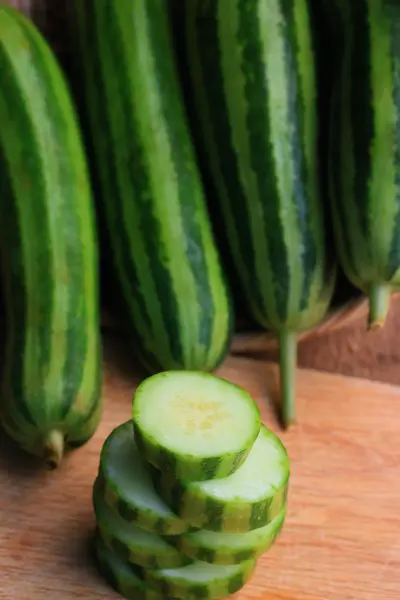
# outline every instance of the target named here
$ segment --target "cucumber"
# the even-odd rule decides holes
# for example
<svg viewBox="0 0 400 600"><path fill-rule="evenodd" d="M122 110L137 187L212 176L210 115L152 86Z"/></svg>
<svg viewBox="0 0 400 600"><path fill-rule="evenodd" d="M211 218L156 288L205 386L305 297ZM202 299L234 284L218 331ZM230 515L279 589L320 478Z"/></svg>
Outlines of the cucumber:
<svg viewBox="0 0 400 600"><path fill-rule="evenodd" d="M226 597L242 589L253 573L256 563L253 559L237 565L223 566L214 565L198 561L187 566L175 569L143 570L142 575L146 582L164 595L165 599L175 597L185 600L218 600Z"/></svg>
<svg viewBox="0 0 400 600"><path fill-rule="evenodd" d="M93 503L98 529L103 540L109 547L117 552L125 561L141 566L155 569L180 567L192 563L191 559L181 553L158 534L144 530L137 526L125 521L114 511L108 506L102 494L102 489L96 481L93 488Z"/></svg>
<svg viewBox="0 0 400 600"><path fill-rule="evenodd" d="M270 549L276 540L284 524L286 513L286 507L284 507L275 519L265 526L246 533L220 533L204 530L200 530L169 538L170 543L191 559L219 565L229 565L238 564L251 559L255 560Z"/></svg>
<svg viewBox="0 0 400 600"><path fill-rule="evenodd" d="M138 387L134 395L132 412L136 443L147 461L175 478L190 481L201 481L226 477L236 471L246 458L258 435L261 423L259 409L248 393L243 388L210 374L197 372L170 371L155 375L144 380Z"/></svg>
<svg viewBox="0 0 400 600"><path fill-rule="evenodd" d="M107 546L101 537L100 533L97 530L94 542L95 552L100 571L113 589L128 600L167 600L162 591L157 591L153 589L142 580L136 569Z"/></svg>
<svg viewBox="0 0 400 600"><path fill-rule="evenodd" d="M83 445L96 432L103 410L101 391L101 350L99 316L97 246L96 225L86 159L71 96L56 58L47 43L33 23L15 9L0 5L0 190L1 284L5 295L6 321L5 355L1 383L0 421L5 431L25 450L42 457L52 469L60 463L65 449Z"/></svg>
<svg viewBox="0 0 400 600"><path fill-rule="evenodd" d="M275 331L279 340L283 421L286 426L295 421L295 372L297 357L297 333L312 327L324 317L333 296L336 271L327 254L324 230L324 214L319 174L316 66L314 43L310 27L309 0L213 0L194 0L186 3L187 50L191 76L193 101L204 134L201 141L215 188L215 196L224 218L233 261L252 316L261 326Z"/></svg>
<svg viewBox="0 0 400 600"><path fill-rule="evenodd" d="M361 0L357 2L335 0L325 4L327 18L333 35L331 41L337 64L332 101L330 147L330 180L332 215L339 258L344 271L351 283L366 294L369 299L368 327L374 329L383 326L388 313L392 290L400 285L400 44L400 3L383 0Z"/></svg>
<svg viewBox="0 0 400 600"><path fill-rule="evenodd" d="M172 479L167 472L154 469L152 473L156 488L164 499L181 518L193 527L224 533L245 533L265 526L278 516L286 504L290 473L290 467L288 455L282 443L272 432L262 425L258 438L243 465L232 475L224 479L199 482L183 482Z"/></svg>
<svg viewBox="0 0 400 600"><path fill-rule="evenodd" d="M213 371L228 353L233 330L233 306L207 212L201 177L197 167L176 68L168 23L166 2L141 0L105 2L73 0L70 4L72 10L71 27L77 53L76 61L84 89L88 136L95 152L94 169L98 172L102 190L99 212L107 223L115 274L115 290L123 300L127 326L131 331L140 360L149 372L186 369Z"/></svg>
<svg viewBox="0 0 400 600"><path fill-rule="evenodd" d="M101 492L109 506L125 521L132 523L145 530L163 535L177 535L188 531L191 527L175 515L155 491L147 466L144 462L135 443L131 419L114 429L109 435L104 443L101 451L98 480L98 485L102 487Z"/></svg>

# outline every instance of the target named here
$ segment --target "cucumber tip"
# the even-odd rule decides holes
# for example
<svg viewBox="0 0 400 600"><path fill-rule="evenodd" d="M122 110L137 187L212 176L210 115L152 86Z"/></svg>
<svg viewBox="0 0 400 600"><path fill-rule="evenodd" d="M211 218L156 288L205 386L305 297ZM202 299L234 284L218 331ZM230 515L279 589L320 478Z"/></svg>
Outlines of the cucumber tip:
<svg viewBox="0 0 400 600"><path fill-rule="evenodd" d="M64 435L59 431L55 430L55 431L50 432L45 440L43 447L43 451L42 455L46 465L49 470L54 470L58 468L60 464L63 457L64 451Z"/></svg>

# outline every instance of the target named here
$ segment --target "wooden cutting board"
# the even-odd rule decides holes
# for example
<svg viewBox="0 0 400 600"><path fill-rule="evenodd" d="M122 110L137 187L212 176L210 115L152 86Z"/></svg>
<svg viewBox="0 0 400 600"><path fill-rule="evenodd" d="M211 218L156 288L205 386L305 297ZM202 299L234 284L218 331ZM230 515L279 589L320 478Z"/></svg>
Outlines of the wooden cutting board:
<svg viewBox="0 0 400 600"><path fill-rule="evenodd" d="M286 433L281 432L271 410L277 390L277 371L274 365L230 357L218 373L247 388L260 405L265 423L279 434L287 447L291 460L292 470L288 516L284 530L272 550L260 559L255 575L243 590L231 598L238 600L399 600L400 589L400 390L390 386L309 371L300 371L298 375L298 425ZM40 471L34 461L11 447L2 436L0 445L0 599L5 600L76 600L119 599L97 573L88 550L88 543L94 524L91 506L91 487L97 471L100 447L112 428L130 417L131 397L136 385L132 370L118 358L113 344L106 344L105 414L97 435L84 447L68 457L59 471L50 473Z"/></svg>

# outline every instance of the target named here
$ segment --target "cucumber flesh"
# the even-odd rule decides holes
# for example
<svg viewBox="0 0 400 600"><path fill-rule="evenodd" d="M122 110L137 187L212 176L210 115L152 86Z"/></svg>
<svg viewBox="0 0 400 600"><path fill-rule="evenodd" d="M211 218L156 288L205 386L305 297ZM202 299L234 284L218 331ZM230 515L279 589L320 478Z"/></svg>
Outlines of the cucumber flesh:
<svg viewBox="0 0 400 600"><path fill-rule="evenodd" d="M169 538L172 544L184 554L195 560L220 565L228 565L239 564L246 560L257 559L271 548L279 535L284 524L286 513L286 506L277 517L265 526L246 533L220 533L204 530L200 530Z"/></svg>
<svg viewBox="0 0 400 600"><path fill-rule="evenodd" d="M259 409L246 390L238 386L211 374L198 372L169 371L158 374L148 378L139 385L134 396L132 412L136 441L145 459L157 468L168 472L176 479L187 481L203 481L227 477L236 471L244 461L257 438L261 425Z"/></svg>
<svg viewBox="0 0 400 600"><path fill-rule="evenodd" d="M167 473L153 469L153 479L160 494L171 507L181 518L194 527L223 533L244 533L265 526L277 516L286 504L290 472L289 460L285 447L273 432L262 425L258 438L244 463L234 474L226 478L212 481L182 482L171 479Z"/></svg>
<svg viewBox="0 0 400 600"><path fill-rule="evenodd" d="M136 524L143 529L165 535L178 535L189 530L190 526L175 515L155 490L148 468L141 457L134 438L134 434L131 419L113 430L106 440L101 451L98 483L102 488L102 493L106 502L124 521Z"/></svg>
<svg viewBox="0 0 400 600"><path fill-rule="evenodd" d="M93 490L93 503L98 529L104 542L128 562L137 565L154 569L165 568L175 568L189 564L193 561L177 549L158 534L144 530L133 524L125 522L120 516L109 507L102 496L101 489L96 480Z"/></svg>
<svg viewBox="0 0 400 600"><path fill-rule="evenodd" d="M143 570L143 577L148 584L164 594L165 599L175 597L187 600L216 600L227 597L243 588L252 575L256 564L255 560L249 560L238 565L222 566L214 565L198 561L188 566L175 569L149 570Z"/></svg>
<svg viewBox="0 0 400 600"><path fill-rule="evenodd" d="M137 573L133 566L126 562L116 553L108 547L97 530L95 538L95 552L100 571L103 575L109 584L115 591L123 596L128 600L166 600L165 596L162 592L154 590L144 582Z"/></svg>

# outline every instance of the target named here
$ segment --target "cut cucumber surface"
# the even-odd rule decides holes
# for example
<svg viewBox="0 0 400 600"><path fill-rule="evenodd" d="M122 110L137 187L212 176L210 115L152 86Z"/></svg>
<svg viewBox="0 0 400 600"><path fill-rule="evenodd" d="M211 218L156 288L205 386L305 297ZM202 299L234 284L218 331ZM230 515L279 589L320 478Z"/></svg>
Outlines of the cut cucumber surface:
<svg viewBox="0 0 400 600"><path fill-rule="evenodd" d="M289 459L285 447L273 432L262 425L257 439L249 455L241 467L232 475L224 479L194 482L180 482L169 477L168 473L153 469L152 475L156 488L168 504L181 518L194 527L218 532L235 533L244 533L265 526L277 516L286 504L290 473Z"/></svg>
<svg viewBox="0 0 400 600"><path fill-rule="evenodd" d="M202 481L227 477L238 469L245 459L257 438L261 426L259 409L246 390L211 374L199 372L170 371L157 374L144 380L139 386L134 394L132 414L137 444L146 460L159 469L168 472L176 479L186 481Z"/></svg>
<svg viewBox="0 0 400 600"><path fill-rule="evenodd" d="M98 529L102 538L107 545L128 562L140 566L154 569L165 568L174 568L190 564L193 560L182 553L158 534L144 530L133 524L126 522L114 511L107 504L101 492L101 489L96 479L93 489L93 503Z"/></svg>
<svg viewBox="0 0 400 600"><path fill-rule="evenodd" d="M251 560L243 562L239 565L223 566L213 565L202 562L196 562L188 566L175 569L147 570L142 571L143 577L150 585L164 594L164 599L179 598L183 600L218 600L226 597L242 589L253 573L256 562Z"/></svg>
<svg viewBox="0 0 400 600"><path fill-rule="evenodd" d="M270 549L279 535L284 523L286 515L286 506L277 517L267 525L246 533L219 533L211 531L199 530L168 539L183 553L195 560L220 565L230 565L239 564L246 560L257 559Z"/></svg>
<svg viewBox="0 0 400 600"><path fill-rule="evenodd" d="M130 420L113 430L105 442L101 451L98 483L107 504L126 521L137 525L143 529L164 535L178 535L189 530L190 526L175 515L155 490L148 467L143 460L135 443L132 421Z"/></svg>
<svg viewBox="0 0 400 600"><path fill-rule="evenodd" d="M94 539L95 552L100 570L104 577L112 588L128 600L167 600L162 591L158 591L146 584L137 573L133 567L126 562L116 553L107 546L102 539L98 531Z"/></svg>

